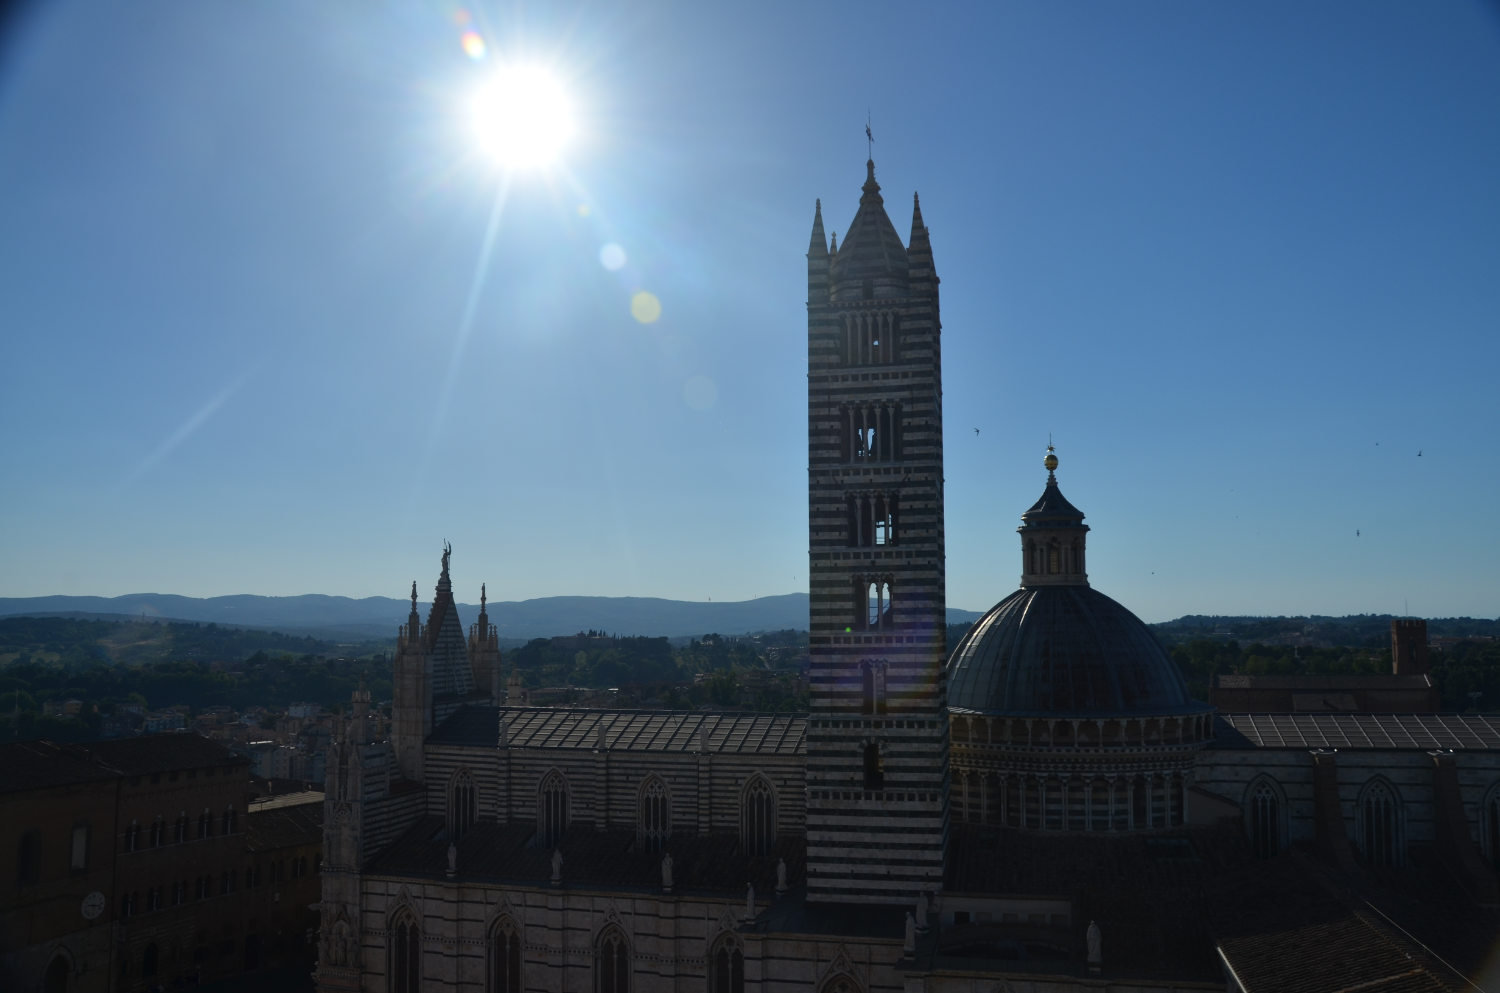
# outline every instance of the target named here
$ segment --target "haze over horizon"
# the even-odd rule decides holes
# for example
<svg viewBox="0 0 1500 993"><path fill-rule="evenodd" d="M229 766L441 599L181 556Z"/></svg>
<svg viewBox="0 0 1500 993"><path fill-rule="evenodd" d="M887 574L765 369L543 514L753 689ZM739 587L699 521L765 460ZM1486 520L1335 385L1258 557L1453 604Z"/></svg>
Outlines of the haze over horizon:
<svg viewBox="0 0 1500 993"><path fill-rule="evenodd" d="M805 260L816 197L829 231L844 232L864 182L867 113L887 211L905 239L917 190L943 285L948 606L983 611L1017 585L1019 516L1042 492L1048 435L1057 443L1061 490L1088 516L1090 581L1150 622L1191 614L1500 616L1500 388L1500 183L1500 11L1478 0L1429 7L1395 2L1103 5L1004 2L982 8L770 3L751 11L662 3L107 5L61 0L18 7L0 34L0 285L8 335L0 398L11 479L0 502L0 595L404 595L413 579L428 601L446 538L461 601L595 595L734 601L807 590ZM547 65L571 98L574 134L554 164L506 174L480 147L467 107L499 65L520 60Z"/></svg>

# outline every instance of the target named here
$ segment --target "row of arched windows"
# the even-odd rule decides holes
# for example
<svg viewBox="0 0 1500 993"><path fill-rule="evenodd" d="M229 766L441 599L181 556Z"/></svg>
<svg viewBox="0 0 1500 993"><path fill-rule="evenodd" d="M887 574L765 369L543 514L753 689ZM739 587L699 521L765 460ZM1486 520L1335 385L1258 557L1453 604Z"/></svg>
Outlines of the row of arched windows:
<svg viewBox="0 0 1500 993"><path fill-rule="evenodd" d="M1026 829L1106 832L1174 827L1185 824L1185 780L1181 773L1161 773L1134 776L1054 777L1020 774L970 772L955 775L953 801L955 817L965 821Z"/></svg>
<svg viewBox="0 0 1500 993"><path fill-rule="evenodd" d="M165 819L159 814L143 833L141 822L133 819L123 833L122 848L123 852L133 852L146 847L156 848L171 843L179 844L192 840L199 840L214 837L216 826L219 834L227 835L238 832L238 816L234 806L230 805L216 817L207 807L197 817L195 831L188 815L185 811L180 812L169 833Z"/></svg>
<svg viewBox="0 0 1500 993"><path fill-rule="evenodd" d="M418 919L408 908L402 908L391 918L387 951L388 989L393 993L420 993L423 979L422 938ZM486 943L486 993L520 993L523 989L523 939L517 922L509 916L502 916L491 926ZM594 993L630 993L633 979L632 952L628 937L620 926L612 923L601 928L594 942ZM708 993L743 993L745 986L743 947L734 933L723 933L709 951Z"/></svg>
<svg viewBox="0 0 1500 993"><path fill-rule="evenodd" d="M776 791L764 776L756 774L747 781L741 793L740 842L747 852L762 854L771 851L776 835ZM639 790L636 822L638 844L648 850L661 851L672 834L673 820L670 788L660 776L651 775L643 781ZM537 824L536 845L549 848L559 845L570 822L570 790L566 779L560 770L552 769L543 776L538 787L536 813ZM448 821L451 837L456 841L473 826L477 816L476 788L469 771L461 770L451 780L448 793ZM872 712L884 712L884 664L880 662L874 690L869 697Z"/></svg>
<svg viewBox="0 0 1500 993"><path fill-rule="evenodd" d="M1355 804L1354 845L1362 859L1371 866L1398 866L1405 863L1405 819L1403 802L1396 787L1383 777L1374 777L1362 787ZM1269 858L1284 850L1289 844L1289 822L1286 798L1280 785L1273 777L1261 775L1247 787L1242 804L1246 829L1252 851L1257 858ZM1500 785L1492 789L1486 829L1493 833L1500 810ZM1496 846L1491 844L1489 855L1496 859Z"/></svg>

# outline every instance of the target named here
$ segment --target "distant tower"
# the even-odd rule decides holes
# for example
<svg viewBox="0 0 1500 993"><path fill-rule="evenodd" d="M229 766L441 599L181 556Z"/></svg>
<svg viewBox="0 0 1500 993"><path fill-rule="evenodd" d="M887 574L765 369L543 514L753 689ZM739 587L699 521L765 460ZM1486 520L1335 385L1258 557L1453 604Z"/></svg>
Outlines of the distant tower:
<svg viewBox="0 0 1500 993"><path fill-rule="evenodd" d="M1427 623L1425 619L1396 619L1391 621L1392 670L1394 675L1422 675L1430 672L1430 664L1427 635Z"/></svg>
<svg viewBox="0 0 1500 993"><path fill-rule="evenodd" d="M807 777L808 901L909 905L917 895L941 889L948 829L948 723L945 686L945 570L938 284L927 230L915 197L909 246L903 244L885 211L871 160L859 207L841 246L825 244L820 203L815 213L808 259L810 606L810 710Z"/></svg>
<svg viewBox="0 0 1500 993"><path fill-rule="evenodd" d="M445 545L441 571L426 626L421 625L417 609L417 593L414 581L411 595L412 605L407 624L400 629L393 668L394 684L392 735L400 774L407 779L421 780L422 744L435 726L464 703L479 702L482 694L477 694L461 623L453 597L449 569L451 548Z"/></svg>

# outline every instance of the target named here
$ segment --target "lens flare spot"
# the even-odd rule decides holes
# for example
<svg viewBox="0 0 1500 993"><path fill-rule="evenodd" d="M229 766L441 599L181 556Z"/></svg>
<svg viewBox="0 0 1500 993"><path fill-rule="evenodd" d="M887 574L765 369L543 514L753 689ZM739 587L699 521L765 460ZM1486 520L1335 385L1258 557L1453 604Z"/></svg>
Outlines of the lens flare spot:
<svg viewBox="0 0 1500 993"><path fill-rule="evenodd" d="M470 30L464 33L461 39L461 44L465 53L471 60L480 61L486 56L486 46L484 40L477 32Z"/></svg>
<svg viewBox="0 0 1500 993"><path fill-rule="evenodd" d="M653 294L647 291L638 291L631 299L630 307L632 316L639 322L645 324L653 323L660 318L662 309L659 299Z"/></svg>
<svg viewBox="0 0 1500 993"><path fill-rule="evenodd" d="M717 388L713 380L704 376L692 376L685 382L683 390L684 400L688 406L695 410L704 411L713 407L717 400Z"/></svg>
<svg viewBox="0 0 1500 993"><path fill-rule="evenodd" d="M590 216L591 210L587 203L580 203L577 208L577 213L580 218L586 218Z"/></svg>
<svg viewBox="0 0 1500 993"><path fill-rule="evenodd" d="M453 13L453 20L456 25L460 27L468 26L472 19L472 15L467 9L460 7Z"/></svg>
<svg viewBox="0 0 1500 993"><path fill-rule="evenodd" d="M612 272L620 269L626 264L626 255L623 249L618 244L610 242L602 247L599 254L600 263L607 270Z"/></svg>

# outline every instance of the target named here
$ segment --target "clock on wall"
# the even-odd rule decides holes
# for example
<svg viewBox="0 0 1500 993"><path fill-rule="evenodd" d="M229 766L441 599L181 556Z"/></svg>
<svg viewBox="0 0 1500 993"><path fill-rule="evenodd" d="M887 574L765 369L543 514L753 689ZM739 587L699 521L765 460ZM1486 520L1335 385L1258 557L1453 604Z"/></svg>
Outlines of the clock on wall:
<svg viewBox="0 0 1500 993"><path fill-rule="evenodd" d="M84 918L92 921L101 915L105 907L106 901L102 892L96 890L88 894L84 899L81 906L81 912Z"/></svg>

